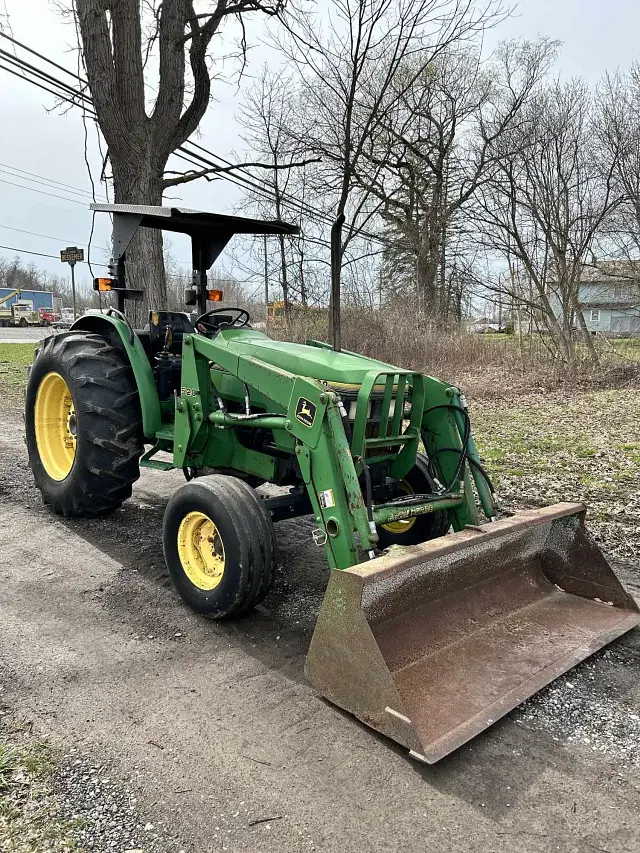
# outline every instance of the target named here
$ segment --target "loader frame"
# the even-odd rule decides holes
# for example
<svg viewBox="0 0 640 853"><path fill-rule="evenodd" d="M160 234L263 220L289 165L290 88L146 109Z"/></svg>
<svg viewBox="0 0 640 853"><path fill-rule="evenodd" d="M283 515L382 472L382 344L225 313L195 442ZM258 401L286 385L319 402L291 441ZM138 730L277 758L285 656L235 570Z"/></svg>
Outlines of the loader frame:
<svg viewBox="0 0 640 853"><path fill-rule="evenodd" d="M368 508L363 493L363 467L387 463L391 476L401 479L413 468L421 439L429 453L436 456L442 448L456 448L439 454L439 468L445 484L454 476L463 447L464 402L457 388L422 374L392 368L367 372L359 390L351 439L347 435L340 395L320 381L294 375L254 357L242 358L231 348L236 329L221 331L213 340L198 334L183 337L180 392L166 404L159 400L152 369L137 335L120 313L112 309L107 315L84 317L73 326L116 338L129 359L138 386L145 436L153 445L140 461L143 468L212 468L236 471L278 484L298 478L304 485L318 527L314 534L316 543L324 546L330 568L346 569L369 559L377 544L376 526L446 509L456 531L479 522L472 486L472 477L486 514L496 515L491 493L480 471L476 447L469 439L465 453L477 462L476 466L463 465L460 477L452 489L406 506L392 503ZM267 413L246 418L222 411L215 397L243 401L245 388L251 388L251 404ZM268 430L273 433L274 453L267 453L247 447L238 437L238 430ZM382 396L381 434L372 439L364 436L370 402L373 395ZM310 405L314 417L300 418L301 400ZM154 458L161 450L173 455L170 463ZM293 497L287 515L297 515ZM300 512L308 512L308 503L299 500Z"/></svg>

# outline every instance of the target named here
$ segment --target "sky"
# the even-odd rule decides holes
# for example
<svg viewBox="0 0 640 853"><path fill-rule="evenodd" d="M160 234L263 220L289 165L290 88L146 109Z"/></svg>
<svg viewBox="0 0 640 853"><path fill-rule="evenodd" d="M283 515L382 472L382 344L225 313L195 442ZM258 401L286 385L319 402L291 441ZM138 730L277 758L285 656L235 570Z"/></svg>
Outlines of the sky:
<svg viewBox="0 0 640 853"><path fill-rule="evenodd" d="M84 130L80 111L74 110L64 115L54 109L53 97L0 69L0 247L0 258L11 259L17 248L54 255L54 259L21 253L22 261L62 276L68 271L57 258L60 250L68 245L84 246L88 243L92 218L88 210L91 190L84 153ZM564 42L554 73L563 78L581 76L593 85L607 70L624 69L640 57L637 34L640 29L640 2L633 0L519 0L512 15L488 35L485 44L488 51L499 39L545 36ZM72 70L76 70L75 35L73 27L62 18L51 0L0 0L0 17L5 7L14 37ZM217 87L215 99L201 125L201 143L221 156L233 159L235 153L244 149L239 111L243 86ZM172 203L215 212L242 212L240 191L225 181L208 182L201 180L169 191ZM249 29L250 54L246 85L264 62L274 58L261 44L261 23L258 19ZM96 216L92 258L97 263L104 261L110 237L109 219L105 214ZM101 169L95 131L89 122L88 157L95 180ZM179 236L172 245L172 252L180 264L188 267L189 249ZM78 279L90 280L86 265L77 266ZM35 182L43 178L57 183L56 187ZM9 42L0 38L0 48L10 49ZM105 189L98 184L96 192L101 196Z"/></svg>

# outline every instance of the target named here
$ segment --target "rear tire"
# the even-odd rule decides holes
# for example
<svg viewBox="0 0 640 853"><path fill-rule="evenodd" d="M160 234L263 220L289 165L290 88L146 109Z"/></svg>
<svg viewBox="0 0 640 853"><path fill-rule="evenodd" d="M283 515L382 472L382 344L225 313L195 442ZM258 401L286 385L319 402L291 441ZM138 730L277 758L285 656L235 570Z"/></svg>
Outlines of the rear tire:
<svg viewBox="0 0 640 853"><path fill-rule="evenodd" d="M400 530L400 524L396 530L390 530L391 525L377 526L379 539L378 548L385 549L394 544L404 546L413 545L446 535L451 525L448 511L438 511L433 513L413 517L404 530ZM428 468L428 459L423 453L418 453L415 466L401 482L404 486L405 493L424 494L430 494L432 490L427 476Z"/></svg>
<svg viewBox="0 0 640 853"><path fill-rule="evenodd" d="M27 321L24 317L20 319L19 324L20 327L25 328L28 326L28 322Z"/></svg>
<svg viewBox="0 0 640 853"><path fill-rule="evenodd" d="M216 619L237 615L261 602L271 588L275 559L275 540L272 522L261 500L250 487L237 478L216 474L196 479L180 487L170 499L165 512L163 528L163 540L165 560L174 585L184 602L195 611Z"/></svg>
<svg viewBox="0 0 640 853"><path fill-rule="evenodd" d="M97 517L115 510L131 495L133 482L139 478L139 458L143 449L143 435L138 390L129 364L124 354L99 335L76 332L68 332L45 338L36 351L27 386L25 421L28 454L36 485L45 501L53 510L66 516Z"/></svg>

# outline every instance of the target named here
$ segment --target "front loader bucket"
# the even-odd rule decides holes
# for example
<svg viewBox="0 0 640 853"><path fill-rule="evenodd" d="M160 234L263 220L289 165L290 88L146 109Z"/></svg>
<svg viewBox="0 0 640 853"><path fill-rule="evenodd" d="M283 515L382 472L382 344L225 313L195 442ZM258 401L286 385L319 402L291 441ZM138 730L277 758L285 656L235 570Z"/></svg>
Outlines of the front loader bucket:
<svg viewBox="0 0 640 853"><path fill-rule="evenodd" d="M304 668L312 685L327 698L368 725L407 747L415 757L434 763L478 734L548 683L640 622L640 611L584 528L584 505L564 503L516 516L391 553L347 570L333 570Z"/></svg>

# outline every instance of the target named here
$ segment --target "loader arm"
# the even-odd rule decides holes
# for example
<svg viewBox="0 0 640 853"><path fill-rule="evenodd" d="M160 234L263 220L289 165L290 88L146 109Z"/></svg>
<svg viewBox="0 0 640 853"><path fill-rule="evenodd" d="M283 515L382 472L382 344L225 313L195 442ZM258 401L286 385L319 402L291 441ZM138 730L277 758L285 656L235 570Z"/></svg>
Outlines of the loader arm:
<svg viewBox="0 0 640 853"><path fill-rule="evenodd" d="M182 467L203 465L236 468L272 479L275 460L267 454L247 450L238 440L237 429L268 430L290 436L299 472L305 485L318 527L315 536L317 543L325 545L329 566L343 570L372 558L379 538L375 526L444 510L450 513L456 530L479 521L455 411L457 390L421 374L390 368L384 371L376 368L365 374L358 395L352 433L349 437L345 428L345 411L340 395L318 380L297 376L252 355L239 354L234 347L234 337L221 335L212 340L201 335L186 336L183 342L181 392L177 397L173 441L174 466ZM409 503L391 503L374 507L363 493L363 470L386 461L393 476L402 477L413 467L426 423L433 452L450 448L439 457L439 472L447 486L440 495L422 496ZM270 413L247 416L222 411L219 406L220 396L211 380L211 365L235 378L273 404ZM365 436L374 388L381 398L380 430L374 438Z"/></svg>

